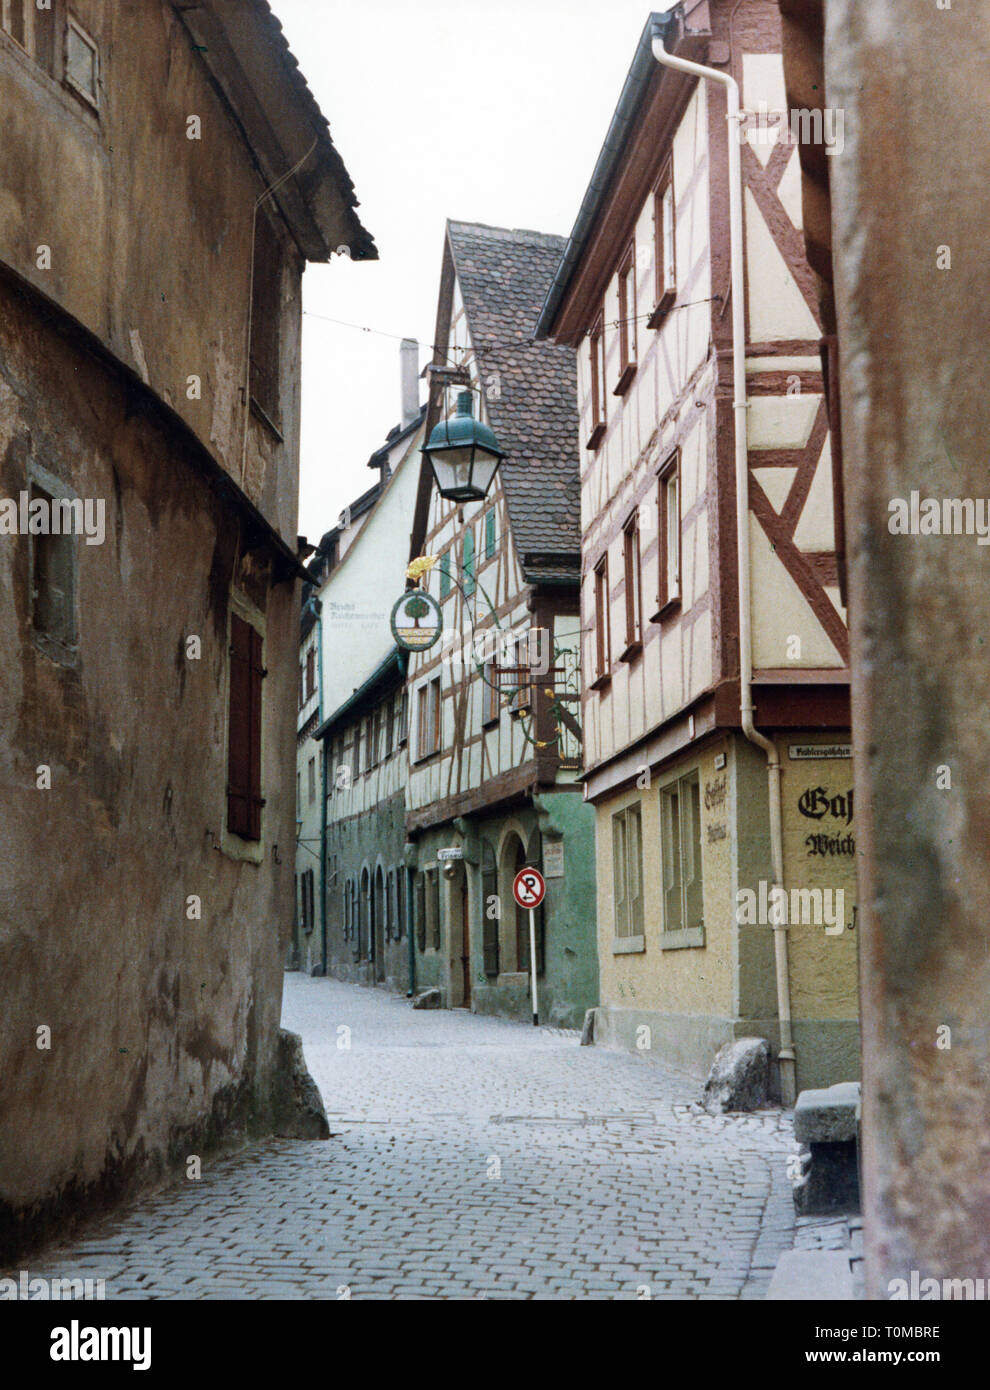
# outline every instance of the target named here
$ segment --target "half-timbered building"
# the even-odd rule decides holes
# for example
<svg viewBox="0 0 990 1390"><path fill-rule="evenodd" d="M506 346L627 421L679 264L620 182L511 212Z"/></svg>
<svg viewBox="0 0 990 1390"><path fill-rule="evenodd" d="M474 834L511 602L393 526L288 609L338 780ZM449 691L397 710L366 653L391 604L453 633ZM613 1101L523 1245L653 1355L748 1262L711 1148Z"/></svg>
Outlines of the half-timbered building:
<svg viewBox="0 0 990 1390"><path fill-rule="evenodd" d="M394 941L392 914L386 915L385 886L401 861L404 844L405 702L389 619L390 602L403 594L410 519L416 492L425 413L417 404L416 355L403 351L403 418L367 463L379 475L373 486L342 511L336 525L324 535L309 565L312 583L304 588L301 616L296 771L296 917L289 964L312 973L406 989L406 974L392 949L386 955L383 944ZM359 920L369 922L368 931L358 931Z"/></svg>
<svg viewBox="0 0 990 1390"><path fill-rule="evenodd" d="M770 0L709 0L650 16L590 185L541 313L537 333L578 351L581 475L584 783L596 812L601 1007L595 1019L599 1038L646 1050L703 1075L721 1043L744 1035L770 1040L785 1095L797 1083L814 1087L857 1074L854 826L849 737L848 640L836 562L832 452L819 346L822 333L814 281L803 251L800 170L784 93L779 11ZM752 578L741 608L737 513L726 94L723 85L660 64L653 49L654 36L672 53L730 74L740 85L744 119L740 127L744 212L748 497L742 497ZM783 887L802 920L781 914L765 912L773 887ZM752 689L756 738L746 736L746 693ZM752 661L752 683L742 677L741 642Z"/></svg>
<svg viewBox="0 0 990 1390"><path fill-rule="evenodd" d="M541 1020L574 1027L597 1001L597 966L594 939L593 815L581 796L579 625L580 536L575 362L571 347L532 344L533 325L564 246L561 237L449 221L445 241L426 431L453 410L456 392L471 392L475 413L492 428L507 455L485 500L461 505L442 499L423 460L410 555L437 557L426 583L444 613L441 645L409 657L410 733L407 826L416 861L416 931L421 952L420 981L438 985L447 1005L528 1018L530 1010L530 926L527 912L515 908L511 888L517 870L528 863L543 868L549 888L536 925L536 961Z"/></svg>

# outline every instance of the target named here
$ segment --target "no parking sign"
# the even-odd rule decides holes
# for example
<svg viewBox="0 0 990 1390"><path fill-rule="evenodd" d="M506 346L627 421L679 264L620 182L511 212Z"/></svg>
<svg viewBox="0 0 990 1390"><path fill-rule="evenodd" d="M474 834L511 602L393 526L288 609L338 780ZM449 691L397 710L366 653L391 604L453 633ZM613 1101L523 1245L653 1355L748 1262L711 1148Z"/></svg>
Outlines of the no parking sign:
<svg viewBox="0 0 990 1390"><path fill-rule="evenodd" d="M546 892L546 885L543 875L538 869L526 866L516 874L513 884L513 895L517 905L525 909L534 909L542 903Z"/></svg>
<svg viewBox="0 0 990 1390"><path fill-rule="evenodd" d="M513 882L513 896L517 905L521 908L529 910L530 920L530 963L533 1019L534 1026L538 1026L538 1008L536 966L535 909L543 902L546 892L546 882L540 870L527 865L517 873Z"/></svg>

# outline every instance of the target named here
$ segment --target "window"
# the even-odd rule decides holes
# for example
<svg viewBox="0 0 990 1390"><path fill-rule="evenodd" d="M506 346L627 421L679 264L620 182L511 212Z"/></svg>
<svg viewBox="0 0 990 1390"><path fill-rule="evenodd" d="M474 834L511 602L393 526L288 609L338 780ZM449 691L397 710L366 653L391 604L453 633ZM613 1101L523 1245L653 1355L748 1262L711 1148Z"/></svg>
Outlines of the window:
<svg viewBox="0 0 990 1390"><path fill-rule="evenodd" d="M417 693L418 703L418 742L417 757L423 759L438 751L441 745L441 693L440 678L436 677L420 686Z"/></svg>
<svg viewBox="0 0 990 1390"><path fill-rule="evenodd" d="M300 711L305 703L305 669L303 663L300 663L299 668L298 695L298 704Z"/></svg>
<svg viewBox="0 0 990 1390"><path fill-rule="evenodd" d="M676 300L675 221L675 213L672 174L672 167L668 161L654 192L654 250L656 274L656 306L649 322L650 327L657 327Z"/></svg>
<svg viewBox="0 0 990 1390"><path fill-rule="evenodd" d="M680 600L680 519L679 464L678 455L674 453L659 473L658 522L658 618Z"/></svg>
<svg viewBox="0 0 990 1390"><path fill-rule="evenodd" d="M279 335L281 323L281 248L274 226L263 209L259 208L256 214L252 286L250 357L250 389L252 402L276 430L279 422Z"/></svg>
<svg viewBox="0 0 990 1390"><path fill-rule="evenodd" d="M37 645L48 657L68 665L75 660L78 637L76 610L77 573L77 543L70 518L73 502L82 507L69 489L61 486L53 478L47 487L32 477L29 490L31 508L48 517L48 534L30 534L32 631ZM37 500L43 505L35 510L33 505Z"/></svg>
<svg viewBox="0 0 990 1390"><path fill-rule="evenodd" d="M660 796L661 823L663 924L664 945L704 945L699 778L696 771L662 789Z"/></svg>
<svg viewBox="0 0 990 1390"><path fill-rule="evenodd" d="M56 17L54 8L39 8L35 0L0 0L0 25L26 53L32 56L45 71L54 76Z"/></svg>
<svg viewBox="0 0 990 1390"><path fill-rule="evenodd" d="M315 693L316 687L315 661L316 655L315 648L310 648L306 656L306 684L305 693L307 699Z"/></svg>
<svg viewBox="0 0 990 1390"><path fill-rule="evenodd" d="M623 534L624 560L625 610L626 629L624 650L622 660L631 660L642 648L641 574L638 511L625 526Z"/></svg>
<svg viewBox="0 0 990 1390"><path fill-rule="evenodd" d="M485 514L484 523L484 552L486 558L491 558L495 555L496 541L496 516L495 507L490 507Z"/></svg>
<svg viewBox="0 0 990 1390"><path fill-rule="evenodd" d="M229 832L246 840L257 841L261 839L261 810L264 804L261 792L262 681L265 674L262 662L262 638L255 628L232 611L229 680L227 825Z"/></svg>
<svg viewBox="0 0 990 1390"><path fill-rule="evenodd" d="M607 416L605 394L605 341L603 316L600 312L598 318L589 336L589 352L591 409L591 430L586 446L592 450L597 449L605 434Z"/></svg>
<svg viewBox="0 0 990 1390"><path fill-rule="evenodd" d="M96 44L75 20L70 17L67 24L65 55L65 80L68 85L94 107L99 106L99 56Z"/></svg>
<svg viewBox="0 0 990 1390"><path fill-rule="evenodd" d="M433 948L438 951L441 949L442 939L441 885L441 877L438 870L433 870L431 878L431 899L433 904L432 915L433 937Z"/></svg>
<svg viewBox="0 0 990 1390"><path fill-rule="evenodd" d="M608 559L606 554L595 568L594 574L595 622L595 678L592 684L600 682L604 683L610 673L610 625Z"/></svg>
<svg viewBox="0 0 990 1390"><path fill-rule="evenodd" d="M637 803L612 816L613 846L613 884L614 934L618 941L635 944L636 950L644 947L641 806Z"/></svg>
<svg viewBox="0 0 990 1390"><path fill-rule="evenodd" d="M379 710L377 707L367 719L367 764L369 769L374 768L379 763L379 737L380 727Z"/></svg>
<svg viewBox="0 0 990 1390"><path fill-rule="evenodd" d="M362 726L360 720L354 725L353 732L352 763L352 775L355 780L361 775L361 730Z"/></svg>
<svg viewBox="0 0 990 1390"><path fill-rule="evenodd" d="M401 693L399 713L399 728L398 743L400 747L406 744L408 736L408 691L404 688Z"/></svg>
<svg viewBox="0 0 990 1390"><path fill-rule="evenodd" d="M315 757L310 757L308 764L308 798L309 804L313 804L316 799L316 761Z"/></svg>
<svg viewBox="0 0 990 1390"><path fill-rule="evenodd" d="M302 927L306 933L312 932L315 922L314 891L314 871L310 869L303 872L301 880L302 902Z"/></svg>
<svg viewBox="0 0 990 1390"><path fill-rule="evenodd" d="M384 746L383 755L384 759L391 757L394 748L395 700L390 696L384 705L382 713L384 729Z"/></svg>
<svg viewBox="0 0 990 1390"><path fill-rule="evenodd" d="M513 663L517 670L509 679L509 689L513 690L509 704L510 714L517 716L523 711L530 708L532 701L532 688L528 671L531 656L530 633L512 638Z"/></svg>
<svg viewBox="0 0 990 1390"><path fill-rule="evenodd" d="M626 391L636 373L638 339L636 315L636 274L635 243L631 242L620 266L618 278L619 318L618 330L620 355L619 366L619 378L613 394L622 396Z"/></svg>
<svg viewBox="0 0 990 1390"><path fill-rule="evenodd" d="M469 526L465 531L463 537L462 563L463 581L463 588L466 596L472 595L475 590L475 556L473 527Z"/></svg>
<svg viewBox="0 0 990 1390"><path fill-rule="evenodd" d="M501 704L499 684L498 665L493 659L484 663L483 670L482 719L483 726L497 723L500 717Z"/></svg>
<svg viewBox="0 0 990 1390"><path fill-rule="evenodd" d="M297 809L301 811L302 805L302 776L301 772L297 771L297 786L296 790L297 794L296 799Z"/></svg>

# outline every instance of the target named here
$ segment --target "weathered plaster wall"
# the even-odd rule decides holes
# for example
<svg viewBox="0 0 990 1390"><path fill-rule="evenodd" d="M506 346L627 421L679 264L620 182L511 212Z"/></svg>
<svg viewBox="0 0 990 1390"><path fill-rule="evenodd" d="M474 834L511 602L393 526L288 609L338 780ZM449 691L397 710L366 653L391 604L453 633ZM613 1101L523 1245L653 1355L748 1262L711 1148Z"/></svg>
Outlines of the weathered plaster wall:
<svg viewBox="0 0 990 1390"><path fill-rule="evenodd" d="M990 12L981 7L828 0L825 43L828 101L846 112L846 149L831 169L853 647L853 710L860 877L863 1044L863 1165L868 1297L887 1298L892 1278L985 1278L990 1268L990 1168L988 1164L990 1045L990 839L988 723L987 553L973 535L899 535L888 531L890 499L921 497L986 499L990 398L982 387L990 311L986 290L986 201L990 178L990 148L979 132L980 95L985 85Z"/></svg>
<svg viewBox="0 0 990 1390"><path fill-rule="evenodd" d="M254 206L263 186L233 122L171 7L162 0L77 0L72 11L100 46L100 110L95 112L4 38L0 40L0 108L5 114L0 151L0 258L86 326L179 413L289 544L295 545L300 392L298 366L301 325L301 260L286 238L282 294L284 316L280 370L282 442L254 416L250 420L246 468L242 468L246 339ZM202 139L187 140L187 117L201 117ZM51 269L38 268L38 246L51 247ZM201 377L201 398L188 398L187 378Z"/></svg>
<svg viewBox="0 0 990 1390"><path fill-rule="evenodd" d="M281 961L291 922L293 805L286 769L293 761L298 601L290 582L271 589L261 553L242 554L236 513L210 493L187 440L163 428L145 398L70 340L41 322L33 305L0 278L0 495L17 497L31 463L40 463L86 497L106 500L106 539L102 546L78 542L79 663L57 665L39 651L31 636L27 536L0 536L0 858L5 886L0 910L3 1120L0 1130L0 1244L9 1247L25 1214L38 1232L46 1219L109 1197L248 1130L264 1128L281 997ZM262 617L264 628L263 818L260 863L236 860L219 849L226 813L228 598L232 582ZM184 641L193 633L202 638L202 659L187 660ZM189 895L201 898L202 920L187 917ZM51 790L36 787L41 764L51 768ZM41 1024L51 1029L50 1051L35 1045Z"/></svg>

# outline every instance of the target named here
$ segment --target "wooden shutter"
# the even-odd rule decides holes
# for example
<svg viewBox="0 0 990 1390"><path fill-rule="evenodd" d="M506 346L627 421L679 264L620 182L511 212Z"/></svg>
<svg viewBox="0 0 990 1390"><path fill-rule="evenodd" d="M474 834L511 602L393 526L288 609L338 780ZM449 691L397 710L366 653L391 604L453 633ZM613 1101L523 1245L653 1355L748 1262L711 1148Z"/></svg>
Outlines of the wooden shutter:
<svg viewBox="0 0 990 1390"><path fill-rule="evenodd" d="M261 810L264 803L261 794L261 710L263 670L261 637L250 625L236 614L231 614L230 678L228 734L228 831L245 839L259 840L261 836Z"/></svg>
<svg viewBox="0 0 990 1390"><path fill-rule="evenodd" d="M416 926L418 947L421 952L425 952L426 948L426 888L425 877L424 873L418 873L416 880Z"/></svg>

